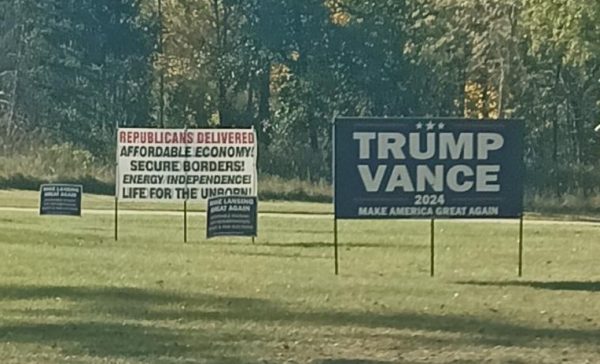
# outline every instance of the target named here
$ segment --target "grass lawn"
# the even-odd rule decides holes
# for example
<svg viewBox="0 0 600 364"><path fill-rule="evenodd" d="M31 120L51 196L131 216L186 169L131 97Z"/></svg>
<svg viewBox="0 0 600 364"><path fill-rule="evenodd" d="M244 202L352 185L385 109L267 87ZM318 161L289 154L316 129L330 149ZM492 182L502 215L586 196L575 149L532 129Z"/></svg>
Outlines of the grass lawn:
<svg viewBox="0 0 600 364"><path fill-rule="evenodd" d="M203 240L203 217L190 217L190 243L181 243L181 216L124 214L120 221L120 241L112 241L112 215L86 214L81 218L41 217L31 212L0 211L0 363L370 363L596 363L600 361L600 225L551 224L526 220L524 278L516 278L518 223L495 222L467 224L441 221L436 224L436 278L429 278L429 224L425 221L368 222L340 221L340 276L333 276L332 222L330 216L264 215L259 220L260 237L253 246L249 239ZM37 194L0 190L0 206L37 206ZM330 212L330 205L268 203L269 210ZM110 208L110 198L86 196L86 207Z"/></svg>

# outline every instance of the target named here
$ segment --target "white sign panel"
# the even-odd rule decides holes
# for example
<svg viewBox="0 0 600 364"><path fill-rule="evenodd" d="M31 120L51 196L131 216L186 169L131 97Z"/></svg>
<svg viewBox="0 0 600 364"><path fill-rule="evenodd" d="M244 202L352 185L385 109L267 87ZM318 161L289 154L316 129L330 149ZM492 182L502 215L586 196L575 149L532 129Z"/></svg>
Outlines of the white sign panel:
<svg viewBox="0 0 600 364"><path fill-rule="evenodd" d="M121 200L148 201L197 200L204 201L211 197L228 195L245 196L257 196L256 165L257 148L255 131L248 129L152 129L122 128L118 130L117 157L117 197Z"/></svg>

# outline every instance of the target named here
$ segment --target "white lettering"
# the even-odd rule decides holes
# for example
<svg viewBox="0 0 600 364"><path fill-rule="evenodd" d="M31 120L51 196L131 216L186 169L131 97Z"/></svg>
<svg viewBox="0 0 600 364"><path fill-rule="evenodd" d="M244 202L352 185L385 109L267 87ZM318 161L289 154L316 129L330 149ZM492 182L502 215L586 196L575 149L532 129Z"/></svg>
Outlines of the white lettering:
<svg viewBox="0 0 600 364"><path fill-rule="evenodd" d="M473 133L460 133L456 140L453 133L440 133L439 140L439 156L441 160L451 159L456 160L460 159L461 157L466 160L473 160Z"/></svg>
<svg viewBox="0 0 600 364"><path fill-rule="evenodd" d="M426 140L425 151L422 151L422 138L420 133L410 133L409 137L410 145L409 144L410 155L414 158L420 160L425 160L430 159L434 157L436 151L435 144L435 133L426 133Z"/></svg>
<svg viewBox="0 0 600 364"><path fill-rule="evenodd" d="M478 154L477 156L479 160L487 160L489 156L489 152L493 151L498 150L503 147L504 143L504 139L502 135L495 133L479 133L478 136Z"/></svg>
<svg viewBox="0 0 600 364"><path fill-rule="evenodd" d="M370 141L376 139L376 133L372 132L354 132L353 135L353 139L359 141L359 159L370 159Z"/></svg>
<svg viewBox="0 0 600 364"><path fill-rule="evenodd" d="M393 158L398 159L405 159L405 155L402 150L402 149L406 143L406 138L403 134L397 133L379 133L378 140L378 159L387 159L389 154L392 154Z"/></svg>
<svg viewBox="0 0 600 364"><path fill-rule="evenodd" d="M474 183L472 181L468 181L466 177L472 177L474 173L472 169L465 165L458 165L451 167L447 174L447 184L449 188L453 191L458 192L464 192L468 191L472 188ZM459 182L459 175L463 175L464 179L462 183Z"/></svg>
<svg viewBox="0 0 600 364"><path fill-rule="evenodd" d="M496 182L498 182L498 174L500 171L500 165L481 165L477 167L476 190L479 192L500 192L500 185Z"/></svg>
<svg viewBox="0 0 600 364"><path fill-rule="evenodd" d="M434 192L443 192L444 170L444 166L440 165L435 165L435 171L432 171L428 166L424 165L418 165L416 173L417 178L417 191L422 192L426 191L426 185L430 185Z"/></svg>
<svg viewBox="0 0 600 364"><path fill-rule="evenodd" d="M378 192L386 170L386 166L382 165L378 166L374 177L371 173L369 165L359 165L358 168L363 184L367 192Z"/></svg>
<svg viewBox="0 0 600 364"><path fill-rule="evenodd" d="M415 190L406 166L402 165L396 165L393 169L385 192L394 192L397 188L401 188L405 192L413 192Z"/></svg>

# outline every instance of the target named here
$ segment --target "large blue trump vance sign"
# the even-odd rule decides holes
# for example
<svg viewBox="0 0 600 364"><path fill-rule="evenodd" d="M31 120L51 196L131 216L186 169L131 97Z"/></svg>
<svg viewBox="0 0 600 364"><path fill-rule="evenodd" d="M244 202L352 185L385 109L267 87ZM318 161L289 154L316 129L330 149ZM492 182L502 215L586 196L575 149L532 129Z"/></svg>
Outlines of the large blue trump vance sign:
<svg viewBox="0 0 600 364"><path fill-rule="evenodd" d="M513 218L522 216L523 204L523 122L519 120L472 120L445 118L337 118L334 123L334 161L335 217L342 219L460 218Z"/></svg>

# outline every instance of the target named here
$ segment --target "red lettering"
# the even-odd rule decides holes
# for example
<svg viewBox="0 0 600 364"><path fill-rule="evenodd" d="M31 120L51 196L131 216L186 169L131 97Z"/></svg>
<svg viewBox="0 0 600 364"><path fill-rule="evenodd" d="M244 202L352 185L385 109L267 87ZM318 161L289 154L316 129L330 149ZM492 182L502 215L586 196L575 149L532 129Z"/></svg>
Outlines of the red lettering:
<svg viewBox="0 0 600 364"><path fill-rule="evenodd" d="M254 144L256 137L254 131L193 131L164 131L160 130L154 131L128 131L120 130L118 134L118 143L125 144L191 144L195 143L202 144Z"/></svg>

